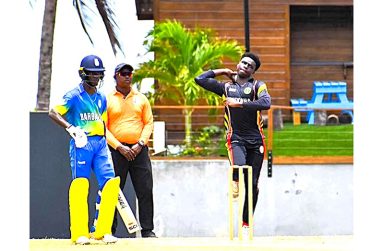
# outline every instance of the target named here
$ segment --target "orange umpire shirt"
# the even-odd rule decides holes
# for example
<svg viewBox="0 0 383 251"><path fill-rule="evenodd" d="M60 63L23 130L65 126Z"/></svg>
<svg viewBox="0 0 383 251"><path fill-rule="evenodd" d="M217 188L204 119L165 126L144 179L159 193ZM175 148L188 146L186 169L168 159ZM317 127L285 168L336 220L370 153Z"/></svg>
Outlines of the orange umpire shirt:
<svg viewBox="0 0 383 251"><path fill-rule="evenodd" d="M144 141L146 145L153 131L153 117L151 107L149 102L145 95L135 90L131 89L130 93L124 98L123 94L117 91L115 91L107 96L107 141L109 145L115 149L121 144L119 143L135 144L140 140Z"/></svg>

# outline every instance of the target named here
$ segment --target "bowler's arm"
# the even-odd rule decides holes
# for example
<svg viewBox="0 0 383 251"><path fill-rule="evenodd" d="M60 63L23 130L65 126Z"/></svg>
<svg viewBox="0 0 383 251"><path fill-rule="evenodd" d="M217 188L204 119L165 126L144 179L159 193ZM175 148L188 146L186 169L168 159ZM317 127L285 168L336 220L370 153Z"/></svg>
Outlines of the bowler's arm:
<svg viewBox="0 0 383 251"><path fill-rule="evenodd" d="M255 110L269 110L271 105L271 97L267 91L267 89L265 89L260 92L258 92L258 99L254 101L247 102L243 104L243 107L248 109Z"/></svg>
<svg viewBox="0 0 383 251"><path fill-rule="evenodd" d="M205 72L198 76L194 79L197 84L203 88L216 94L220 96L224 95L224 83L222 83L216 80L215 77L221 75L226 75L225 73L225 69L218 69L214 70L210 70Z"/></svg>

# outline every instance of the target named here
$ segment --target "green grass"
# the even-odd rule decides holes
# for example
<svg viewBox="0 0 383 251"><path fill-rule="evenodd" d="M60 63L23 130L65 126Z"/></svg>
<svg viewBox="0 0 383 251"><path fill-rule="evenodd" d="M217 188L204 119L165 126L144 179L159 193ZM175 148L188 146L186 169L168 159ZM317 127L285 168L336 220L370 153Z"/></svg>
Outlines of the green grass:
<svg viewBox="0 0 383 251"><path fill-rule="evenodd" d="M304 124L296 126L285 122L283 129L274 131L273 138L273 145L272 147L274 156L353 156L353 125L321 126L310 125ZM265 129L266 141L268 140L268 133Z"/></svg>

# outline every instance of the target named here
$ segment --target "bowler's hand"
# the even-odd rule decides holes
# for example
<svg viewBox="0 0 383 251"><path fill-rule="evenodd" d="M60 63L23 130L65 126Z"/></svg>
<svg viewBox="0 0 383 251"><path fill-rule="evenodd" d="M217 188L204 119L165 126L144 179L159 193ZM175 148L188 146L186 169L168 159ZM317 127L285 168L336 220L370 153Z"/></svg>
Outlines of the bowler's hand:
<svg viewBox="0 0 383 251"><path fill-rule="evenodd" d="M230 70L232 69L225 68L227 69L222 69L222 74L229 78L234 82L235 82L235 78L237 74L237 72Z"/></svg>
<svg viewBox="0 0 383 251"><path fill-rule="evenodd" d="M226 68L221 68L223 69L217 69L213 70L213 71L216 77L217 76L221 76L223 75L227 77L233 81L234 83L237 75L237 72L235 72L230 69Z"/></svg>
<svg viewBox="0 0 383 251"><path fill-rule="evenodd" d="M134 151L129 147L121 144L121 145L118 146L117 149L127 160L131 161L135 159L136 155Z"/></svg>
<svg viewBox="0 0 383 251"><path fill-rule="evenodd" d="M240 99L230 98L231 97L227 98L226 99L224 102L225 107L226 106L233 107L242 107L242 103L243 104L241 100Z"/></svg>

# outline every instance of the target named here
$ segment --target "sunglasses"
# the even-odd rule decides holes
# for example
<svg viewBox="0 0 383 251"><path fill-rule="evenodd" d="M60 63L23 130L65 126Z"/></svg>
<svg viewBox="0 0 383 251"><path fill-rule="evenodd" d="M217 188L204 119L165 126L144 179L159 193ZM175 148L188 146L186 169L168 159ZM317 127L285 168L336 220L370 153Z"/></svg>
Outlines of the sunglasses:
<svg viewBox="0 0 383 251"><path fill-rule="evenodd" d="M119 75L122 76L127 77L125 76L131 77L132 76L132 72L119 72Z"/></svg>

